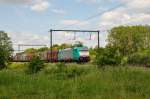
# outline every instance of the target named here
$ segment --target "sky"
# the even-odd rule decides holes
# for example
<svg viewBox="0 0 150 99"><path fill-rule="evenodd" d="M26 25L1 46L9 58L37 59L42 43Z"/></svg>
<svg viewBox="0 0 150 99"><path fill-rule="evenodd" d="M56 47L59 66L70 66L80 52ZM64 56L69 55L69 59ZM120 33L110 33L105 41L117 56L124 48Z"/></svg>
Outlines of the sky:
<svg viewBox="0 0 150 99"><path fill-rule="evenodd" d="M107 42L107 35L108 35L107 31L111 29L112 27L122 25L143 25L150 24L150 0L0 0L0 29L8 33L12 40L14 45L15 50L17 48L16 44L38 44L49 45L49 29L71 29L92 30L100 30L100 46L105 46ZM62 32L54 32L53 35L54 44L67 43L73 43L76 41L82 41L86 45L90 47L92 46L96 46L97 42L97 33L77 33L76 36L76 40L73 40L74 36L74 33Z"/></svg>

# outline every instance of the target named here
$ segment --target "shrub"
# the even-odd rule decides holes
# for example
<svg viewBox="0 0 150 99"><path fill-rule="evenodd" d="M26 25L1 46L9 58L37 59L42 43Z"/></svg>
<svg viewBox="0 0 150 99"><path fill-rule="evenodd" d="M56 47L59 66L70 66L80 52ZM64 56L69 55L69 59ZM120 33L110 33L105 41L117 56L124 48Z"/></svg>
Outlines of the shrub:
<svg viewBox="0 0 150 99"><path fill-rule="evenodd" d="M94 49L90 48L89 51L90 55L90 59L91 61L89 62L94 63L96 56L96 49Z"/></svg>
<svg viewBox="0 0 150 99"><path fill-rule="evenodd" d="M128 64L128 57L124 56L121 60L121 65L124 66Z"/></svg>
<svg viewBox="0 0 150 99"><path fill-rule="evenodd" d="M139 51L130 55L129 58L128 63L134 65L141 65L150 66L150 51L148 50L141 50L143 51Z"/></svg>
<svg viewBox="0 0 150 99"><path fill-rule="evenodd" d="M121 62L121 57L115 48L99 48L101 49L97 49L96 62L96 64L100 66L111 65L119 65Z"/></svg>
<svg viewBox="0 0 150 99"><path fill-rule="evenodd" d="M43 67L44 69L44 62L40 60L40 58L36 56L37 57L35 57L30 61L28 65L28 69L27 72L32 74L35 73L39 72Z"/></svg>

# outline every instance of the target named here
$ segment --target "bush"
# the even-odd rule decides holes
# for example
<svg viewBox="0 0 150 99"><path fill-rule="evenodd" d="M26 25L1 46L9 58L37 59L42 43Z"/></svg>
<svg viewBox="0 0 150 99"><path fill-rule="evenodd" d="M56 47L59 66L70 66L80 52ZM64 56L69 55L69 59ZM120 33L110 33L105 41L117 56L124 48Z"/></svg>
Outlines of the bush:
<svg viewBox="0 0 150 99"><path fill-rule="evenodd" d="M139 51L130 55L129 58L128 63L134 65L141 65L150 66L150 50L141 50L143 51Z"/></svg>
<svg viewBox="0 0 150 99"><path fill-rule="evenodd" d="M91 61L89 62L94 63L96 56L96 49L94 49L90 48L89 51L90 55L90 59Z"/></svg>
<svg viewBox="0 0 150 99"><path fill-rule="evenodd" d="M96 60L96 64L100 66L111 65L119 65L121 62L121 57L115 48L101 48L97 50Z"/></svg>
<svg viewBox="0 0 150 99"><path fill-rule="evenodd" d="M29 62L28 67L28 68L27 72L31 74L39 72L43 67L44 69L44 62L39 59L41 58L37 57L35 57Z"/></svg>
<svg viewBox="0 0 150 99"><path fill-rule="evenodd" d="M121 60L121 65L124 66L128 64L128 57L124 56Z"/></svg>

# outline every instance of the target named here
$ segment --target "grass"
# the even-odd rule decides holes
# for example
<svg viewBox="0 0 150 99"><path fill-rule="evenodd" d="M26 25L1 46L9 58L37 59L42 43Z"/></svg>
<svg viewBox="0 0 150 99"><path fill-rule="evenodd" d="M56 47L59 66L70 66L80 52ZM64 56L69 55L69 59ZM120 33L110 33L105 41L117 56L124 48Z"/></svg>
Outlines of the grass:
<svg viewBox="0 0 150 99"><path fill-rule="evenodd" d="M48 64L48 66L43 70L37 74L32 75L28 75L21 69L15 68L14 70L13 68L5 70L0 71L0 99L150 99L150 72L149 68L133 67L107 67L102 69L98 69L90 64L83 64L85 65L77 64L79 65L73 64L68 64L66 68L63 71L59 72L58 68L56 68L55 64ZM77 74L76 75L70 76L69 75L73 73Z"/></svg>

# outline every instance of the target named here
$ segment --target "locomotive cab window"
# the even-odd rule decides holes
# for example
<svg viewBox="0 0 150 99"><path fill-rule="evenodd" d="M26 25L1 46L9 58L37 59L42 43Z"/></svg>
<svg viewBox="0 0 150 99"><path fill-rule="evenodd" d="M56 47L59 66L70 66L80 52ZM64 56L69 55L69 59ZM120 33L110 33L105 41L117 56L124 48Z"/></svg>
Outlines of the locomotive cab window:
<svg viewBox="0 0 150 99"><path fill-rule="evenodd" d="M89 54L88 50L80 50L80 55L83 56L88 56Z"/></svg>

